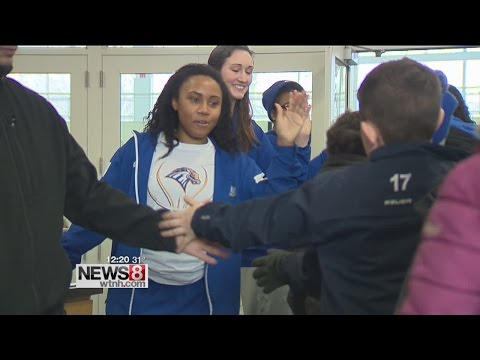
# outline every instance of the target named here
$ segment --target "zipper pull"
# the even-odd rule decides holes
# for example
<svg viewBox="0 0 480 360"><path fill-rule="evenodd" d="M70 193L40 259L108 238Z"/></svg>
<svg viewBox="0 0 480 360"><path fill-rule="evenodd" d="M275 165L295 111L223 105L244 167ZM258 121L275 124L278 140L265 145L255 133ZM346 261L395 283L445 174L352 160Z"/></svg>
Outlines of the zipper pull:
<svg viewBox="0 0 480 360"><path fill-rule="evenodd" d="M14 115L12 115L10 123L10 127L15 127L16 119Z"/></svg>

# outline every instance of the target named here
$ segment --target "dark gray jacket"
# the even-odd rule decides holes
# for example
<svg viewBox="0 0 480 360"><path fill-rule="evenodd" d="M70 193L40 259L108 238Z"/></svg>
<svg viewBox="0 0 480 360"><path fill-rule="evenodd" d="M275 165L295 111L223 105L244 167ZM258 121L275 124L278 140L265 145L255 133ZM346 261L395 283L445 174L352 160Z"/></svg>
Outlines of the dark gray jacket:
<svg viewBox="0 0 480 360"><path fill-rule="evenodd" d="M441 146L413 143L384 146L374 151L366 162L349 166L318 176L298 189L277 197L250 201L235 207L212 203L200 208L195 214L192 225L197 235L206 239L218 241L237 250L256 244L268 244L289 247L312 245L316 247L322 274L320 308L321 314L393 314L395 306L405 274L418 244L423 217L415 208L414 204L442 181L444 177L459 159L459 154Z"/></svg>

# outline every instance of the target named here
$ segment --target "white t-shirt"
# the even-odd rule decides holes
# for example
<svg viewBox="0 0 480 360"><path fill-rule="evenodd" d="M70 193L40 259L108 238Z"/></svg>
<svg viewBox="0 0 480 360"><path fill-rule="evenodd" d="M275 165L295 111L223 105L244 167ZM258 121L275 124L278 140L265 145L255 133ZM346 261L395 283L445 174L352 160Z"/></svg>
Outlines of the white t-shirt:
<svg viewBox="0 0 480 360"><path fill-rule="evenodd" d="M186 194L200 201L212 200L214 188L215 154L215 148L209 139L207 144L198 145L181 143L165 158L161 158L168 150L163 141L164 137L160 135L152 160L148 183L147 204L155 209L181 210L188 207L183 198ZM203 277L205 269L204 262L195 257L185 254L177 254L169 252L143 249L143 255L145 259L145 263L149 265L149 277L156 282L171 285L184 285L194 283Z"/></svg>

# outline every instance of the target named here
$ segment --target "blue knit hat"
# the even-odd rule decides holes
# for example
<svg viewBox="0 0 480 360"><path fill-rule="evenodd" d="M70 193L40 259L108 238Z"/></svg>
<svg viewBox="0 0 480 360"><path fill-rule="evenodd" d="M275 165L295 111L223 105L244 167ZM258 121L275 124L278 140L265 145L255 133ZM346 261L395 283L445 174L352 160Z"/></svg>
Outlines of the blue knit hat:
<svg viewBox="0 0 480 360"><path fill-rule="evenodd" d="M435 73L438 77L440 81L442 88L442 108L445 114L444 119L440 127L434 132L432 139L432 143L437 144L444 144L449 132L451 120L453 114L458 105L458 101L456 99L448 90L448 81L446 75L442 71L436 70Z"/></svg>
<svg viewBox="0 0 480 360"><path fill-rule="evenodd" d="M276 82L269 88L263 93L262 103L266 111L268 116L271 121L273 120L271 116L272 111L274 108L275 101L277 97L283 93L288 92L295 90L300 91L304 91L304 89L299 83L292 81L285 80L281 80Z"/></svg>

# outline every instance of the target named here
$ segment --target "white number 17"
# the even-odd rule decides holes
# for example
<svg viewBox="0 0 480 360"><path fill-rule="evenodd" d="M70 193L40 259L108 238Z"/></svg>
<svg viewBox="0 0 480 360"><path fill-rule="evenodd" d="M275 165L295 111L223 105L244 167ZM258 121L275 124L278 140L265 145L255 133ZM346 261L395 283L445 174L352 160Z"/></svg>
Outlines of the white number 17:
<svg viewBox="0 0 480 360"><path fill-rule="evenodd" d="M402 182L401 185L401 190L404 191L408 188L407 187L408 183L411 177L411 173L405 174L399 174L397 173L390 178L390 182L393 183L394 191L397 192L400 190L400 181Z"/></svg>

